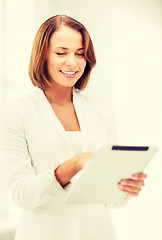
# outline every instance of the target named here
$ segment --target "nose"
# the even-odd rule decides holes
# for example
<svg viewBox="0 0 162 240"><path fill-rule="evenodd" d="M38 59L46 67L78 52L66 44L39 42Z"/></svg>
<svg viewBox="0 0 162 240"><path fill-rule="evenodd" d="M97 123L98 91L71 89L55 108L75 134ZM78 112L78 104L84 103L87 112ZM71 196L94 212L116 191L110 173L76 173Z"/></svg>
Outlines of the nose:
<svg viewBox="0 0 162 240"><path fill-rule="evenodd" d="M77 64L75 57L75 55L73 54L69 54L67 57L66 61L66 65L71 67L75 67Z"/></svg>

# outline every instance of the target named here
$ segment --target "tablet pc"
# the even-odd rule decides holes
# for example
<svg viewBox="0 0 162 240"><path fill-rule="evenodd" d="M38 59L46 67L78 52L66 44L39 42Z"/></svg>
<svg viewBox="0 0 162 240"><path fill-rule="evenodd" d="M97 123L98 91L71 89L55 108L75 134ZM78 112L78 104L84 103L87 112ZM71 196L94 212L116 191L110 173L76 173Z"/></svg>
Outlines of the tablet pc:
<svg viewBox="0 0 162 240"><path fill-rule="evenodd" d="M89 159L86 165L79 175L79 176L72 184L70 189L67 194L65 199L65 203L74 204L107 204L114 205L119 204L123 201L126 196L126 194L118 189L117 183L122 179L126 179L131 178L132 174L143 172L145 168L153 157L157 151L157 147L151 146L152 147L144 146L122 146L117 145L113 146L106 146L99 149L93 153L91 159Z"/></svg>

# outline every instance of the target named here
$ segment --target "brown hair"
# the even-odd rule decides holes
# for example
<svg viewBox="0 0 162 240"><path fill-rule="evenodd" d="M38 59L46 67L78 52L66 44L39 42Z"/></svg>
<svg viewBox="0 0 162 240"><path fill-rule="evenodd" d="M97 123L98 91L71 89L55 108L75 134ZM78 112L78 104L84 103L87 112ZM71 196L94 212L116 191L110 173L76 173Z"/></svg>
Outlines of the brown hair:
<svg viewBox="0 0 162 240"><path fill-rule="evenodd" d="M62 26L67 26L78 31L82 34L84 51L85 56L86 60L86 66L83 75L79 78L74 87L79 90L81 90L85 88L88 82L92 68L95 66L96 62L95 54L94 52L94 48L90 37L88 32L84 26L81 23L74 19L65 15L56 15L46 20L40 27L35 37L32 49L29 67L29 76L34 86L36 86L42 89L43 90L47 84L51 85L48 80L49 80L47 68L46 56L49 45L51 35Z"/></svg>

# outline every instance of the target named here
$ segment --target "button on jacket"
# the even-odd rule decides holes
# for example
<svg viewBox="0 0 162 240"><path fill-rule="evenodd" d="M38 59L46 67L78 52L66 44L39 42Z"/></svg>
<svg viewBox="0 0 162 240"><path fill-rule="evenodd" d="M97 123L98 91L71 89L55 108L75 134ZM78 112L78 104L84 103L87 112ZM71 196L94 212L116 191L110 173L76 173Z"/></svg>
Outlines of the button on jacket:
<svg viewBox="0 0 162 240"><path fill-rule="evenodd" d="M116 239L114 229L109 214L108 209L106 205L66 205L64 201L70 185L63 189L55 177L54 171L59 165L74 155L73 151L65 130L53 110L41 89L35 87L31 93L23 97L8 101L4 104L1 119L2 132L1 133L3 157L3 161L8 174L8 184L14 201L22 210L22 212L16 235L16 240L110 240ZM92 151L106 144L112 144L116 142L116 136L113 116L109 106L89 98L73 89L73 100L75 109L83 136L83 143L82 152Z"/></svg>

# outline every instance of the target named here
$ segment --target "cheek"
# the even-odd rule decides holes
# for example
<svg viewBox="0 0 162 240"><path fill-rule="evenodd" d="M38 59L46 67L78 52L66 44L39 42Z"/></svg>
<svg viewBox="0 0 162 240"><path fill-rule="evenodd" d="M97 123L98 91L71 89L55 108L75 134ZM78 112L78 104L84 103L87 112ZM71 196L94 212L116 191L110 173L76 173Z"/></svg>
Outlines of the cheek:
<svg viewBox="0 0 162 240"><path fill-rule="evenodd" d="M82 61L81 59L80 65L83 70L83 72L86 66L86 60L84 58Z"/></svg>
<svg viewBox="0 0 162 240"><path fill-rule="evenodd" d="M56 71L60 66L62 64L61 61L59 61L54 58L49 58L47 62L47 69L49 73L52 72Z"/></svg>

